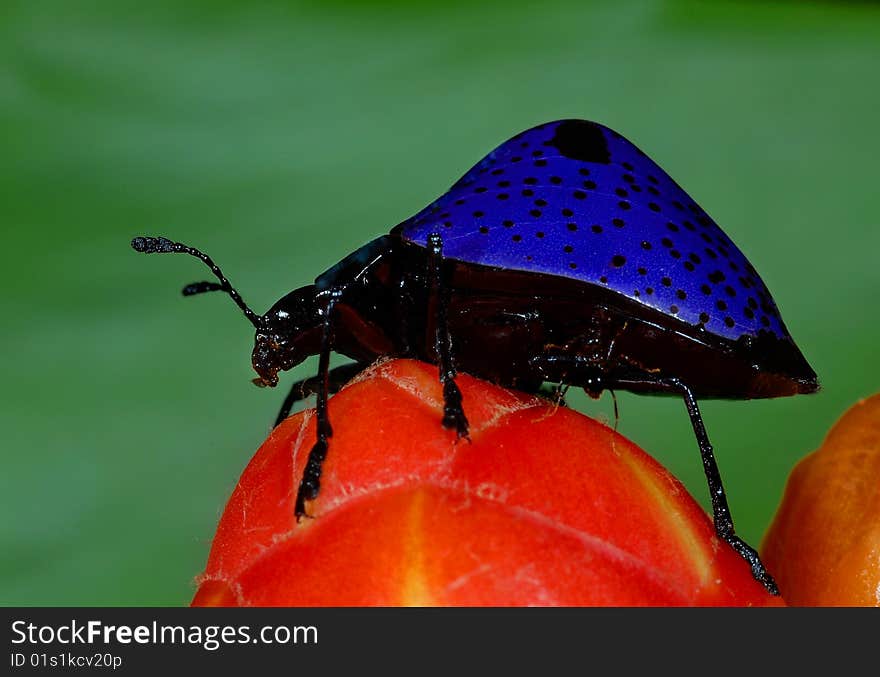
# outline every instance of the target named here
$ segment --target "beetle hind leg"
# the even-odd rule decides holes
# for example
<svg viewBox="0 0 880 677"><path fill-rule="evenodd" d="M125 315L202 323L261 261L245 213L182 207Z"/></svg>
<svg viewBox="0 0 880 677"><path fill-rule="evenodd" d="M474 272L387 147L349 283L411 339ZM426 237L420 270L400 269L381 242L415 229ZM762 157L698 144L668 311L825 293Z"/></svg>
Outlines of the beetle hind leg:
<svg viewBox="0 0 880 677"><path fill-rule="evenodd" d="M715 460L713 448L707 435L697 403L690 388L678 379L665 379L665 383L672 389L680 392L683 396L698 444L710 492L715 532L718 537L728 543L750 566L753 577L765 587L772 595L779 595L779 590L773 578L763 565L757 551L736 535L732 518L718 468Z"/></svg>

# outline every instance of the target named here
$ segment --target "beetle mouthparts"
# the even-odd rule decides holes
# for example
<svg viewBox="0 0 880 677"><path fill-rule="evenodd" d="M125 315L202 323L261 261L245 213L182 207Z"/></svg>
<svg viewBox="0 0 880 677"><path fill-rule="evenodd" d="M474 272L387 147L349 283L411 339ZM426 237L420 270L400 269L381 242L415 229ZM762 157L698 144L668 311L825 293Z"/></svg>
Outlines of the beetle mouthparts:
<svg viewBox="0 0 880 677"><path fill-rule="evenodd" d="M271 373L266 376L260 376L256 378L252 379L252 383L258 387L262 388L269 387L276 387L279 381L276 373Z"/></svg>

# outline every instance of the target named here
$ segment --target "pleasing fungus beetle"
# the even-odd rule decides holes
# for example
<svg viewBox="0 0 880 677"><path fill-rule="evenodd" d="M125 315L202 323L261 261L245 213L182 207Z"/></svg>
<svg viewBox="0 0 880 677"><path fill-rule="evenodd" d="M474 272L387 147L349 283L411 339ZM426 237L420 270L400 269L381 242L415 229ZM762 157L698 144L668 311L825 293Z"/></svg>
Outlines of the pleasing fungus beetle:
<svg viewBox="0 0 880 677"><path fill-rule="evenodd" d="M445 402L443 424L466 438L469 427L455 378L456 368L507 386L536 392L545 382L583 387L595 397L607 388L683 396L698 443L710 491L716 532L750 563L754 577L776 594L776 586L754 550L736 535L717 466L696 402L697 398L761 398L816 392L818 379L785 328L771 295L750 263L712 219L656 164L620 134L594 122L564 119L532 128L508 140L486 156L431 205L343 259L309 285L287 294L262 316L252 312L209 257L194 248L162 238L136 237L131 246L143 253L186 253L200 258L220 280L185 286L184 295L220 290L228 293L257 329L252 359L258 385L277 386L278 372L293 368L310 355L319 354L319 376L294 384L275 423L282 421L295 401L316 392L318 432L296 499L296 517L301 518L319 490L321 469L332 433L326 401L333 390L380 356L414 357L438 364ZM329 370L331 350L351 357L355 363Z"/></svg>

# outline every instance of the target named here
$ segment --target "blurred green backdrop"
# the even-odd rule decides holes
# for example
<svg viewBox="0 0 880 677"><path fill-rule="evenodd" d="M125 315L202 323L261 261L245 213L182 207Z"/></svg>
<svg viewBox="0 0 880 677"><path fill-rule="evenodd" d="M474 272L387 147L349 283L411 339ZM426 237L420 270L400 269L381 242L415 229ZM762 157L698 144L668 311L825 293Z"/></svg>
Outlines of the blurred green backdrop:
<svg viewBox="0 0 880 677"><path fill-rule="evenodd" d="M265 435L283 394L250 386L251 329L226 297L181 299L180 285L206 276L198 262L178 257L141 257L127 247L135 233L164 234L206 249L258 311L426 204L495 144L532 124L567 116L600 120L626 134L664 166L719 222L752 260L772 290L791 331L820 376L825 390L816 396L757 402L706 402L704 411L741 534L759 542L795 460L817 446L830 424L855 400L880 389L874 361L880 337L877 303L880 238L876 161L880 153L880 6L863 3L821 2L503 1L479 4L459 2L53 2L7 0L0 5L0 174L2 223L2 430L0 600L3 604L187 604L221 510L245 463ZM696 446L681 402L620 394L620 429L665 463L708 505ZM592 415L610 416L608 398L574 403ZM312 374L316 362L308 361L294 375Z"/></svg>

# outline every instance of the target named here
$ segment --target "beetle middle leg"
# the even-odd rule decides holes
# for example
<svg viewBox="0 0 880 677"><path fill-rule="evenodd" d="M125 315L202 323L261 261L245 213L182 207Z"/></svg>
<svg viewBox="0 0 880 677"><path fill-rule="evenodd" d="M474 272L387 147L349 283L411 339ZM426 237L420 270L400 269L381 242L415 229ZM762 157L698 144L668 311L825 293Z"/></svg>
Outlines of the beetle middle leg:
<svg viewBox="0 0 880 677"><path fill-rule="evenodd" d="M440 380L443 388L444 410L442 424L448 428L454 428L459 436L469 439L468 432L469 426L462 404L462 394L455 380L457 374L452 357L452 343L447 320L449 299L446 287L443 283L442 268L442 239L439 233L432 233L429 237L429 267L428 271L432 300L436 308L434 345L439 364Z"/></svg>
<svg viewBox="0 0 880 677"><path fill-rule="evenodd" d="M342 294L342 289L334 288L330 294L324 312L319 362L316 410L317 432L317 439L310 451L298 489L295 504L295 516L298 523L303 516L307 516L304 502L314 500L319 492L322 467L328 451L329 439L333 434L328 415L328 402L330 387L330 373L329 362L332 349L332 322L335 306Z"/></svg>

